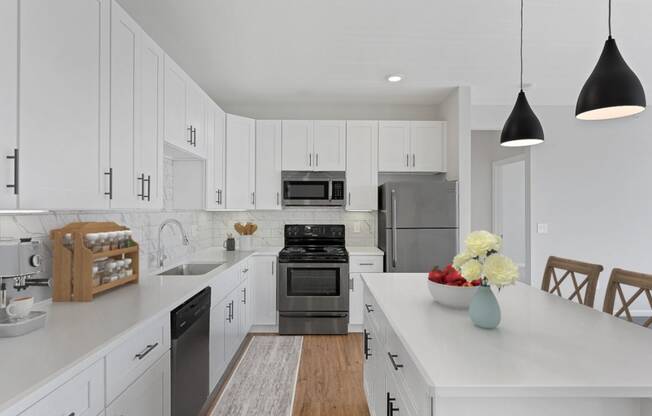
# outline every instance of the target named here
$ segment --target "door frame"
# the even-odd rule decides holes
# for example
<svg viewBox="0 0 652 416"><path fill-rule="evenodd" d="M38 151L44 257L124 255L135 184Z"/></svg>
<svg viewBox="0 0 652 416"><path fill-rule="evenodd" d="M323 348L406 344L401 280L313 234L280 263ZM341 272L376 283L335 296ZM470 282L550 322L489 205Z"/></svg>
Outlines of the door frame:
<svg viewBox="0 0 652 416"><path fill-rule="evenodd" d="M530 200L531 184L530 151L529 149L522 154L499 160L492 162L492 190L491 194L492 200L492 232L497 234L497 226L499 222L498 209L499 208L497 195L499 188L497 180L498 177L497 172L500 167L509 164L522 161L524 162L525 182L525 246L525 258L524 273L528 275L519 280L530 285L532 281L531 258L531 226L530 222L531 214Z"/></svg>

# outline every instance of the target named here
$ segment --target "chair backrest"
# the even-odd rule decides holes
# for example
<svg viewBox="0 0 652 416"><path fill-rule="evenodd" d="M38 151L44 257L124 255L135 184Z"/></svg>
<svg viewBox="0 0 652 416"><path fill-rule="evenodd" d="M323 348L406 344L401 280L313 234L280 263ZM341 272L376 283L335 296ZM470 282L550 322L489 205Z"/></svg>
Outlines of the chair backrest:
<svg viewBox="0 0 652 416"><path fill-rule="evenodd" d="M605 297L603 311L619 318L624 313L627 320L634 323L629 307L644 292L652 309L652 275L644 274L616 268L612 270ZM623 286L628 286L636 289L632 296L627 299L623 290ZM652 324L652 316L641 325L649 328ZM614 312L617 295L622 306L615 312Z"/></svg>
<svg viewBox="0 0 652 416"><path fill-rule="evenodd" d="M572 284L571 293L567 298L572 301L575 300L579 303L593 308L599 275L603 269L602 265L588 263L567 259L551 256L548 260L544 273L542 285L542 290L562 297L566 297L562 292L562 284L570 275L570 280ZM583 280L578 281L583 278L576 275L584 275Z"/></svg>

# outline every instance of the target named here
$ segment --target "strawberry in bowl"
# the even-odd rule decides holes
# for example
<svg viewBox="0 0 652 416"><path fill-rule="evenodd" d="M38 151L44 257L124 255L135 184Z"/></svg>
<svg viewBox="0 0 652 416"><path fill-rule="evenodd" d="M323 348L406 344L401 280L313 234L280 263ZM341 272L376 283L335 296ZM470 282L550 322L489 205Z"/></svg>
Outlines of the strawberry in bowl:
<svg viewBox="0 0 652 416"><path fill-rule="evenodd" d="M428 275L428 287L431 295L436 302L444 306L460 309L468 309L472 298L476 291L476 287L481 285L481 279L469 281L463 277L461 273L450 264L442 270L438 268L433 269Z"/></svg>

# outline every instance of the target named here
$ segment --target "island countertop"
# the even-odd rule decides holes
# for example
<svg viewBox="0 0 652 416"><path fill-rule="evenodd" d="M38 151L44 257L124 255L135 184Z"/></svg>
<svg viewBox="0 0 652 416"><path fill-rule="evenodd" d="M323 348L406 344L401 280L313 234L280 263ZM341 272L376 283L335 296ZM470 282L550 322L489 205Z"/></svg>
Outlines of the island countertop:
<svg viewBox="0 0 652 416"><path fill-rule="evenodd" d="M426 274L363 274L363 280L424 378L429 383L433 397L577 397L652 398L652 331L601 312L569 301L523 284L507 287L496 294L502 310L502 322L496 330L484 330L474 326L468 316L468 311L447 308L434 302L428 291Z"/></svg>

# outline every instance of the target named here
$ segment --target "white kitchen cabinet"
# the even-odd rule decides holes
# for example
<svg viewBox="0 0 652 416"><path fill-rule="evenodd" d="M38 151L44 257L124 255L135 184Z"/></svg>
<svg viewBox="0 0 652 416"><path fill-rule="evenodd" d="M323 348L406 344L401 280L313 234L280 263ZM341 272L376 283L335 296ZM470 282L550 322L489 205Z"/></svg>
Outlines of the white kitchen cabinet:
<svg viewBox="0 0 652 416"><path fill-rule="evenodd" d="M348 121L346 128L346 181L347 193L346 210L376 210L378 206L378 121Z"/></svg>
<svg viewBox="0 0 652 416"><path fill-rule="evenodd" d="M446 123L437 121L379 121L379 132L378 167L380 172L417 172L434 173L446 171L445 160L446 146Z"/></svg>
<svg viewBox="0 0 652 416"><path fill-rule="evenodd" d="M282 124L282 148L283 170L298 171L344 171L346 164L346 123L341 121L284 120Z"/></svg>
<svg viewBox="0 0 652 416"><path fill-rule="evenodd" d="M84 370L24 411L19 415L22 416L65 415L86 416L96 416L104 410L104 360L100 359L88 368Z"/></svg>
<svg viewBox="0 0 652 416"><path fill-rule="evenodd" d="M255 207L259 210L281 210L281 194L282 180L281 176L282 168L282 141L281 134L282 128L281 121L273 120L257 120L256 125L256 162L255 166L256 178L256 186L255 184L256 196Z"/></svg>
<svg viewBox="0 0 652 416"><path fill-rule="evenodd" d="M284 120L282 123L282 164L283 170L294 171L302 171L313 170L313 155L314 121L304 120Z"/></svg>
<svg viewBox="0 0 652 416"><path fill-rule="evenodd" d="M268 325L272 326L277 324L276 288L277 280L277 256L255 256L252 260L252 273L253 283L252 285L254 294L253 303L253 325Z"/></svg>
<svg viewBox="0 0 652 416"><path fill-rule="evenodd" d="M239 294L239 307L238 318L240 327L238 344L243 340L251 328L254 314L254 310L253 308L255 295L253 292L251 283L254 279L250 277L252 273L251 264L249 258L240 264L240 270L241 282L238 290Z"/></svg>
<svg viewBox="0 0 652 416"><path fill-rule="evenodd" d="M199 86L190 79L188 77L186 90L188 95L187 99L188 111L187 109L188 124L192 129L192 143L189 143L193 152L201 156L205 157L205 134L204 130L205 126L205 110L206 96Z"/></svg>
<svg viewBox="0 0 652 416"><path fill-rule="evenodd" d="M321 171L344 171L346 168L346 121L315 121L314 134L314 170Z"/></svg>
<svg viewBox="0 0 652 416"><path fill-rule="evenodd" d="M209 100L206 107L206 125L205 129L206 141L206 152L207 156L206 165L206 209L211 210L220 210L225 208L225 180L226 166L225 119L226 115L216 104Z"/></svg>
<svg viewBox="0 0 652 416"><path fill-rule="evenodd" d="M115 400L107 407L106 416L170 416L171 412L171 380L170 351L167 351L161 358L148 369Z"/></svg>
<svg viewBox="0 0 652 416"><path fill-rule="evenodd" d="M363 302L364 287L361 276L362 273L383 273L383 255L360 255L350 254L349 259L349 266L350 276L349 287L350 291L349 296L349 317L350 331L359 331L364 319L364 300Z"/></svg>
<svg viewBox="0 0 652 416"><path fill-rule="evenodd" d="M226 209L255 209L255 120L249 118L226 114L226 188L225 193Z"/></svg>
<svg viewBox="0 0 652 416"><path fill-rule="evenodd" d="M412 155L412 170L419 172L446 172L446 123L438 121L412 121L410 124L410 139Z"/></svg>
<svg viewBox="0 0 652 416"><path fill-rule="evenodd" d="M0 209L16 209L18 200L13 187L6 187L15 183L15 159L7 159L6 156L15 157L14 153L17 149L18 121L17 107L18 99L18 0L5 0L0 3L0 54L3 58L0 62L0 187Z"/></svg>
<svg viewBox="0 0 652 416"><path fill-rule="evenodd" d="M25 209L104 209L109 207L110 178L109 163L109 18L110 2L106 0L32 0L20 2L19 36L20 40L19 126L20 142L19 172L20 176L19 207Z"/></svg>
<svg viewBox="0 0 652 416"><path fill-rule="evenodd" d="M212 306L210 315L209 358L209 391L213 390L219 381L226 367L226 325L230 317L230 305L231 299L227 298L217 304Z"/></svg>

